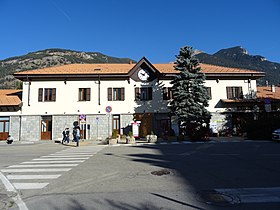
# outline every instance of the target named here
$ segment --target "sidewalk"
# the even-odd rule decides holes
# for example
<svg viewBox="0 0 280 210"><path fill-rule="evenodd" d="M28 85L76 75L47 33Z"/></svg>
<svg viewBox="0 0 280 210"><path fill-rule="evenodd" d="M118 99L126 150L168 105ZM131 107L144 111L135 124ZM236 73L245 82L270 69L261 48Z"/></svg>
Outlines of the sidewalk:
<svg viewBox="0 0 280 210"><path fill-rule="evenodd" d="M56 140L41 140L37 141L15 141L10 145L14 145L33 144L61 144L61 141ZM235 136L233 137L211 137L210 136L209 141L204 141L207 142L211 141L222 142L243 141L245 141L247 140L243 137L239 137ZM79 146L96 145L107 145L109 144L104 144L103 141L99 140L80 140L79 145ZM176 142L180 142L182 141L178 141L176 137L172 138L167 139L169 140L164 140L160 138L158 139L157 143L167 143ZM135 142L135 144L147 143L149 142L145 139L136 139ZM120 139L117 144L117 145L121 145L126 144L126 140L124 139ZM66 146L76 146L76 142L73 142L71 139L68 145L64 144ZM0 140L0 145L6 145L10 146L6 143L6 140L2 140L1 142ZM187 140L184 141L187 142L191 142L193 141Z"/></svg>

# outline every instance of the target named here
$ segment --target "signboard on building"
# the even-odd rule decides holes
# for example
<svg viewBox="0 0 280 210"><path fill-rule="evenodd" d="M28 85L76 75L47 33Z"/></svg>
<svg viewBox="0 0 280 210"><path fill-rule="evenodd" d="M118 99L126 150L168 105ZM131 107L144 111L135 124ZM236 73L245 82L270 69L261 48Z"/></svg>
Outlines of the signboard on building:
<svg viewBox="0 0 280 210"><path fill-rule="evenodd" d="M86 115L85 114L81 114L80 117L80 123L84 124L85 122L86 124Z"/></svg>
<svg viewBox="0 0 280 210"><path fill-rule="evenodd" d="M139 129L141 121L133 121L131 122L132 128L132 134L134 138L139 137Z"/></svg>

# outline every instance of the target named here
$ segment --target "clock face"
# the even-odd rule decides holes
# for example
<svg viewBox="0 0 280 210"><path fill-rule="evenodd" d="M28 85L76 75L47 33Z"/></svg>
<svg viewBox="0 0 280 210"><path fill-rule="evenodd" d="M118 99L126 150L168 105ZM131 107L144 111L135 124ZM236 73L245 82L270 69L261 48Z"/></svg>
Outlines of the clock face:
<svg viewBox="0 0 280 210"><path fill-rule="evenodd" d="M146 70L142 69L141 68L138 72L138 78L143 81L147 81L148 80L150 76L148 72Z"/></svg>

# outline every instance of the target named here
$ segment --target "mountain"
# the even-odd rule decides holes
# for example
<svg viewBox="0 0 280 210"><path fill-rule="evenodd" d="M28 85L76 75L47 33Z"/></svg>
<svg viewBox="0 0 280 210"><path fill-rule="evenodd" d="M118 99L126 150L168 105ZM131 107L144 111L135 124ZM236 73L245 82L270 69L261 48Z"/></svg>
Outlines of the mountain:
<svg viewBox="0 0 280 210"><path fill-rule="evenodd" d="M19 84L17 80L12 76L13 73L24 70L29 70L60 65L75 63L129 63L130 61L137 62L129 58L120 58L108 56L98 52L82 52L70 50L60 49L47 49L39 51L35 52L32 52L22 56L12 57L4 60L0 60L0 89L12 89L16 88Z"/></svg>
<svg viewBox="0 0 280 210"><path fill-rule="evenodd" d="M61 49L47 49L39 51L26 54L26 55L9 58L4 60L0 60L0 89L11 89L15 88L19 85L18 81L12 75L13 73L24 70L36 69L40 68L75 63L128 63L131 61L135 63L137 62L128 58L119 58L108 56L98 52L83 52ZM204 63L221 66L249 69L261 71L266 73L266 76L257 81L258 85L265 85L268 80L269 84L280 85L280 64L278 63L268 61L265 57L258 55L250 55L247 50L239 46L221 50L211 55L198 50L196 52L196 56L202 64Z"/></svg>
<svg viewBox="0 0 280 210"><path fill-rule="evenodd" d="M268 61L265 57L258 55L250 55L247 50L239 46L235 47L220 50L212 55L202 52L198 52L197 57L201 63L205 63L209 64L222 66L239 68L255 70L261 71L266 73L266 76L262 78L257 81L258 85L266 85L267 80L269 84L280 85L280 64L275 62Z"/></svg>

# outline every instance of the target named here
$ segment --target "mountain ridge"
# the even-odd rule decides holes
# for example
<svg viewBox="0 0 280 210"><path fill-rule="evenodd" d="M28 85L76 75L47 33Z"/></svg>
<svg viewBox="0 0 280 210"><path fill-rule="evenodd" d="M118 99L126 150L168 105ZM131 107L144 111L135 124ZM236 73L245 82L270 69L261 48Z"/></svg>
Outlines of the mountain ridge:
<svg viewBox="0 0 280 210"><path fill-rule="evenodd" d="M266 76L258 80L258 85L266 85L268 80L269 84L278 85L280 84L280 64L275 62L268 61L264 56L258 55L250 55L246 49L239 46L230 48L222 49L211 55L204 52L200 53L199 52L196 56L202 64L203 63L221 66L239 68L254 70L265 72Z"/></svg>
<svg viewBox="0 0 280 210"><path fill-rule="evenodd" d="M110 56L97 52L88 52L69 50L58 48L49 48L51 49L40 50L35 52L31 52L21 56L16 56L2 60L0 60L0 89L8 89L17 88L19 81L14 78L12 74L19 71L27 70L31 70L35 69L61 65L77 63L128 63L132 62L136 63L137 62L129 58L121 58Z"/></svg>
<svg viewBox="0 0 280 210"><path fill-rule="evenodd" d="M97 52L88 52L69 50L58 48L52 48L50 49L40 50L35 52L31 52L21 56L16 56L0 60L0 89L12 89L17 88L19 81L12 76L13 73L24 70L28 70L75 63L128 63L132 62L136 63L137 62L129 58L119 58L110 56ZM269 84L280 85L280 64L278 63L269 61L264 57L260 55L250 55L246 49L238 46L225 49L222 49L211 55L199 50L196 50L196 56L202 64L203 63L221 66L238 68L255 70L265 72L266 76L257 81L257 85L267 85L267 80Z"/></svg>

